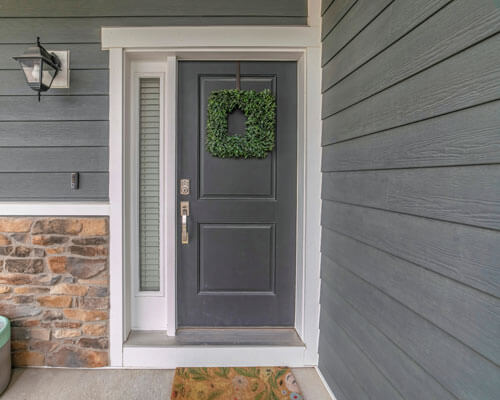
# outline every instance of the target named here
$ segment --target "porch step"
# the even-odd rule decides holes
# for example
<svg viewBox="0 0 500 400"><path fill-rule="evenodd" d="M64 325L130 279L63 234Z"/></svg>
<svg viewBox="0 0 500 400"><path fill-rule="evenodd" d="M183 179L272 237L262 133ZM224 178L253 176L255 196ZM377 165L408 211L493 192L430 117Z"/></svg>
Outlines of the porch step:
<svg viewBox="0 0 500 400"><path fill-rule="evenodd" d="M123 347L172 347L195 346L272 346L303 347L305 346L295 330L292 328L184 328L178 330L175 337L169 336L163 331L132 331Z"/></svg>

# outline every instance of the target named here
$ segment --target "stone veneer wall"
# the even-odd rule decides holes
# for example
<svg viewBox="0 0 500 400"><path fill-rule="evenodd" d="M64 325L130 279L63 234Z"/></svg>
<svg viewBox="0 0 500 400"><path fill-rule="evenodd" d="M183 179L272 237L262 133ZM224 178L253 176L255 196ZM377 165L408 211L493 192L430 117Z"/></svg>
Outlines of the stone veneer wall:
<svg viewBox="0 0 500 400"><path fill-rule="evenodd" d="M0 217L0 314L11 319L13 362L15 366L99 367L108 365L108 319L109 315L108 270L108 219L101 217L80 218L76 217Z"/></svg>

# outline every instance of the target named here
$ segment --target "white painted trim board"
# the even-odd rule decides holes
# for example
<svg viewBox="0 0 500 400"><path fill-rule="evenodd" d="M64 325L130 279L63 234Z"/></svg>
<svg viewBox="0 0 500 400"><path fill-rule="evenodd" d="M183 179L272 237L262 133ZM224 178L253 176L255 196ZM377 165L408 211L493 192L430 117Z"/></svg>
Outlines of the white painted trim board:
<svg viewBox="0 0 500 400"><path fill-rule="evenodd" d="M107 202L71 202L49 201L43 202L0 202L0 215L5 216L108 216L110 213L110 204Z"/></svg>
<svg viewBox="0 0 500 400"><path fill-rule="evenodd" d="M109 252L110 294L110 319L109 323L110 341L110 366L122 366L123 357L122 350L124 341L128 334L128 324L124 323L123 312L123 294L125 284L123 270L123 161L123 86L124 81L123 72L123 50L119 48L110 49L109 58L109 68L111 72L109 82L109 187L110 209L110 237Z"/></svg>
<svg viewBox="0 0 500 400"><path fill-rule="evenodd" d="M299 117L299 122L303 127L305 135L302 143L304 150L303 170L298 172L303 175L301 193L304 203L297 220L304 223L300 239L304 247L303 253L298 255L297 261L303 263L298 275L298 291L303 292L297 299L302 312L297 314L296 328L306 345L305 350L299 353L292 352L296 358L289 361L290 365L317 365L318 360L320 269L320 228L321 148L320 144L321 132L321 49L319 26L307 27L205 27L199 28L181 27L145 28L103 28L103 48L110 48L110 76L116 85L120 79L122 85L117 93L110 93L110 121L110 143L113 137L116 145L109 147L114 159L122 155L122 143L116 137L122 134L123 109L116 110L123 103L117 99L123 92L123 64L125 55L132 55L163 52L164 56L195 59L197 53L201 59L216 59L222 53L226 59L237 59L247 53L249 59L279 59L297 57L300 69L304 74L303 82L299 82L299 89L304 91L303 108L305 112L303 118ZM115 288L121 284L122 291L112 289L112 304L116 305L111 317L112 332L110 337L112 353L112 366L126 366L130 362L121 362L118 351L129 331L123 294L123 270L117 271L123 255L117 247L111 255L111 286ZM116 172L112 174L110 164L110 184L111 216L122 215L122 176ZM157 367L167 368L171 360L159 356L166 352L157 347L134 355L142 358L143 368L150 362ZM167 286L167 296L174 300L167 306L169 315L169 335L175 331L173 316L175 310L175 270L166 272ZM255 365L262 361L258 352L240 352L239 364L247 363ZM212 349L196 349L197 360L202 363L212 362L214 355ZM174 353L189 355L189 348L174 348ZM115 244L123 243L116 227L112 228L116 235ZM222 347L217 349L222 354L231 354L232 348ZM145 353L157 351L154 363ZM167 121L168 129L174 129L176 121ZM122 354L129 356L133 350L125 347ZM121 56L120 61L111 62L113 54ZM119 177L120 186L113 181L112 177ZM170 229L174 228L171 233L175 235L175 224L171 224ZM175 76L175 70L170 70L169 77ZM118 293L122 296L119 303L115 297ZM122 167L121 160L113 168ZM135 364L141 364L140 360L133 358ZM227 359L221 360L222 365L226 365ZM170 115L176 115L170 108ZM110 90L114 87L110 81ZM300 64L301 56L304 64ZM121 334L117 334L119 326Z"/></svg>
<svg viewBox="0 0 500 400"><path fill-rule="evenodd" d="M199 47L213 49L224 47L244 47L248 48L263 47L285 48L290 47L309 47L318 46L320 42L320 26L184 26L164 26L162 27L103 27L101 31L101 39L102 49L121 48L135 49L142 48L192 48Z"/></svg>

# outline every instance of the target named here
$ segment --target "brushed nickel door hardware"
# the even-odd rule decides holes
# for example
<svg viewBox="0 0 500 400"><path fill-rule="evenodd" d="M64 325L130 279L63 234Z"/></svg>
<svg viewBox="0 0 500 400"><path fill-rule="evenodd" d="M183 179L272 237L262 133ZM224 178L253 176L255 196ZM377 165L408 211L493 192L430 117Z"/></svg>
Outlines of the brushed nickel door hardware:
<svg viewBox="0 0 500 400"><path fill-rule="evenodd" d="M189 237L187 223L187 218L189 215L189 202L187 201L181 201L180 203L181 225L181 243L184 244L188 244L189 242Z"/></svg>
<svg viewBox="0 0 500 400"><path fill-rule="evenodd" d="M180 195L189 195L190 193L190 180L188 179L181 179L180 182Z"/></svg>

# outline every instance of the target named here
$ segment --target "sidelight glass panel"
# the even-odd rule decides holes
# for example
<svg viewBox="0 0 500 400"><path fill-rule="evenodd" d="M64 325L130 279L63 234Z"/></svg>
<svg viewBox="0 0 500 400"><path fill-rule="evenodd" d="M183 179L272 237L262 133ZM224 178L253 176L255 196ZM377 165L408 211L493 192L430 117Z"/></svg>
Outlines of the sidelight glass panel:
<svg viewBox="0 0 500 400"><path fill-rule="evenodd" d="M160 233L159 229L160 203L160 78L140 78L139 123L139 215L140 291L160 291Z"/></svg>

